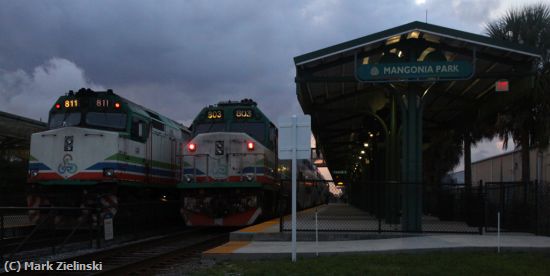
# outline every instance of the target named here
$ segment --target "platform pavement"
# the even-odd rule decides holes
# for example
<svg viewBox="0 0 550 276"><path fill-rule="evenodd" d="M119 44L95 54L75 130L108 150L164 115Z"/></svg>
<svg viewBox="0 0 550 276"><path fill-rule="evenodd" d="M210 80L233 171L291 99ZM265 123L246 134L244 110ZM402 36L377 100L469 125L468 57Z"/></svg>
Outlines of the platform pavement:
<svg viewBox="0 0 550 276"><path fill-rule="evenodd" d="M417 234L382 232L319 232L319 241L315 243L315 232L303 232L299 231L297 235L297 252L299 256L333 255L342 254L357 254L380 253L438 251L475 250L496 251L498 243L497 233L473 234ZM279 218L269 221L233 232L228 243L203 253L203 258L226 259L256 259L289 257L291 252L290 231L280 232ZM550 251L550 237L541 236L525 233L502 233L500 239L501 250L530 251ZM338 220L338 214L352 214L359 217L368 217L364 212L339 205L329 206L325 205L300 212L298 218L309 220L316 210L319 216L324 215L329 215L331 219ZM291 220L287 216L286 220Z"/></svg>

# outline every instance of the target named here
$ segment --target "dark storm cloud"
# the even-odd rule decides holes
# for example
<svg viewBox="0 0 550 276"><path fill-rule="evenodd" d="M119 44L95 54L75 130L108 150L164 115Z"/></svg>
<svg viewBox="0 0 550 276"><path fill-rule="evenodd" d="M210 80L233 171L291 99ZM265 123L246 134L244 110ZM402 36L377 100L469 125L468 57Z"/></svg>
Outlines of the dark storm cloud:
<svg viewBox="0 0 550 276"><path fill-rule="evenodd" d="M120 94L178 120L189 121L203 106L223 100L247 98L254 98L273 120L300 111L295 94L293 57L308 52L416 20L424 20L424 9L430 8L429 22L479 33L485 6L484 1L468 1L480 6L475 16L465 12L467 1L452 1L458 10L448 9L453 6L429 2L424 5L416 5L414 1L251 1L4 1L0 2L0 77L6 79L17 72L32 80L35 68L47 67L52 58L66 64L72 64L73 75L83 77L69 83L73 86L94 84L115 89ZM36 93L58 95L76 87L53 86L57 91L51 89ZM1 93L26 93L20 86L16 88L0 88ZM0 98L0 109L11 104L7 96Z"/></svg>

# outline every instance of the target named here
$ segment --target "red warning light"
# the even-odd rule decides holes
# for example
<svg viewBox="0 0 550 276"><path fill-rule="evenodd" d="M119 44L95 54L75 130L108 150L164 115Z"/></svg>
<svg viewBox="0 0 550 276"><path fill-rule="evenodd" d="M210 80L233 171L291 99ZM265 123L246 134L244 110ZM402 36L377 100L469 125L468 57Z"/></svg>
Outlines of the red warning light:
<svg viewBox="0 0 550 276"><path fill-rule="evenodd" d="M498 80L495 85L495 91L498 92L508 92L509 90L509 84L508 80Z"/></svg>
<svg viewBox="0 0 550 276"><path fill-rule="evenodd" d="M55 103L55 108L58 109L62 108L61 107L61 106L58 102L56 105Z"/></svg>
<svg viewBox="0 0 550 276"><path fill-rule="evenodd" d="M196 149L196 144L192 143L189 143L188 145L188 149L190 152L194 152Z"/></svg>
<svg viewBox="0 0 550 276"><path fill-rule="evenodd" d="M121 106L122 105L118 102L115 102L115 106L114 104L115 109L119 109Z"/></svg>
<svg viewBox="0 0 550 276"><path fill-rule="evenodd" d="M254 146L255 146L253 142L248 142L247 145L247 149L251 151L254 150Z"/></svg>

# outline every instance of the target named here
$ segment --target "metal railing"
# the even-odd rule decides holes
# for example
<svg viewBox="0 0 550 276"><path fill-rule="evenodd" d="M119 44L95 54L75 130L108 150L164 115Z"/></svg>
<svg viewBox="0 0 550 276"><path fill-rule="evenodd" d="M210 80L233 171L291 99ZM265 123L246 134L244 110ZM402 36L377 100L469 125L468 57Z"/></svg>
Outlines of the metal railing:
<svg viewBox="0 0 550 276"><path fill-rule="evenodd" d="M181 204L179 200L165 201L152 200L118 204L116 214L112 220L114 239L106 242L104 233L105 227L103 221L108 215L102 207L38 207L34 208L22 207L0 207L0 259L22 258L47 255L87 248L99 248L112 243L131 241L175 229L185 228L185 224L179 212Z"/></svg>
<svg viewBox="0 0 550 276"><path fill-rule="evenodd" d="M402 196L406 194L417 197L420 210L421 230L416 232L443 233L460 233L483 234L485 222L484 199L483 191L479 188L464 189L464 186L450 185L427 186L420 183L380 182L364 182L361 186L357 185L348 187L346 202L321 206L317 208L317 222L319 231L366 232L410 232L410 230L404 229L402 224L403 214L406 210L402 207L407 204ZM297 230L302 231L315 231L314 211L309 210L298 213L298 221ZM290 231L290 217L282 216L281 221L281 231Z"/></svg>
<svg viewBox="0 0 550 276"><path fill-rule="evenodd" d="M92 217L100 211L95 208L61 207L38 207L34 208L24 207L0 207L0 254L2 261L6 258L10 259L22 251L36 250L50 248L50 254L55 254L64 250L69 242L87 242L90 248L94 246L94 241L98 241L98 226L94 225ZM60 224L58 219L63 216L79 217L70 224ZM37 217L37 221L33 221L32 217Z"/></svg>

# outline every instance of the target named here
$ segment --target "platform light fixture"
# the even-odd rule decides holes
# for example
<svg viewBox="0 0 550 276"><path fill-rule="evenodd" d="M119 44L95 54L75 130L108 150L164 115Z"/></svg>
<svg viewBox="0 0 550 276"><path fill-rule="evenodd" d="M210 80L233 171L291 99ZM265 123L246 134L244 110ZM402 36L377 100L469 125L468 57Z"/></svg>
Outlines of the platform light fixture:
<svg viewBox="0 0 550 276"><path fill-rule="evenodd" d="M396 35L396 36L391 37L386 40L386 45L395 44L393 43L398 43L400 40L400 35Z"/></svg>
<svg viewBox="0 0 550 276"><path fill-rule="evenodd" d="M407 39L412 39L410 38L417 39L418 39L420 35L420 32L416 31L412 31L414 32L410 32L407 37Z"/></svg>
<svg viewBox="0 0 550 276"><path fill-rule="evenodd" d="M363 145L365 148L369 147L369 145L366 141Z"/></svg>

